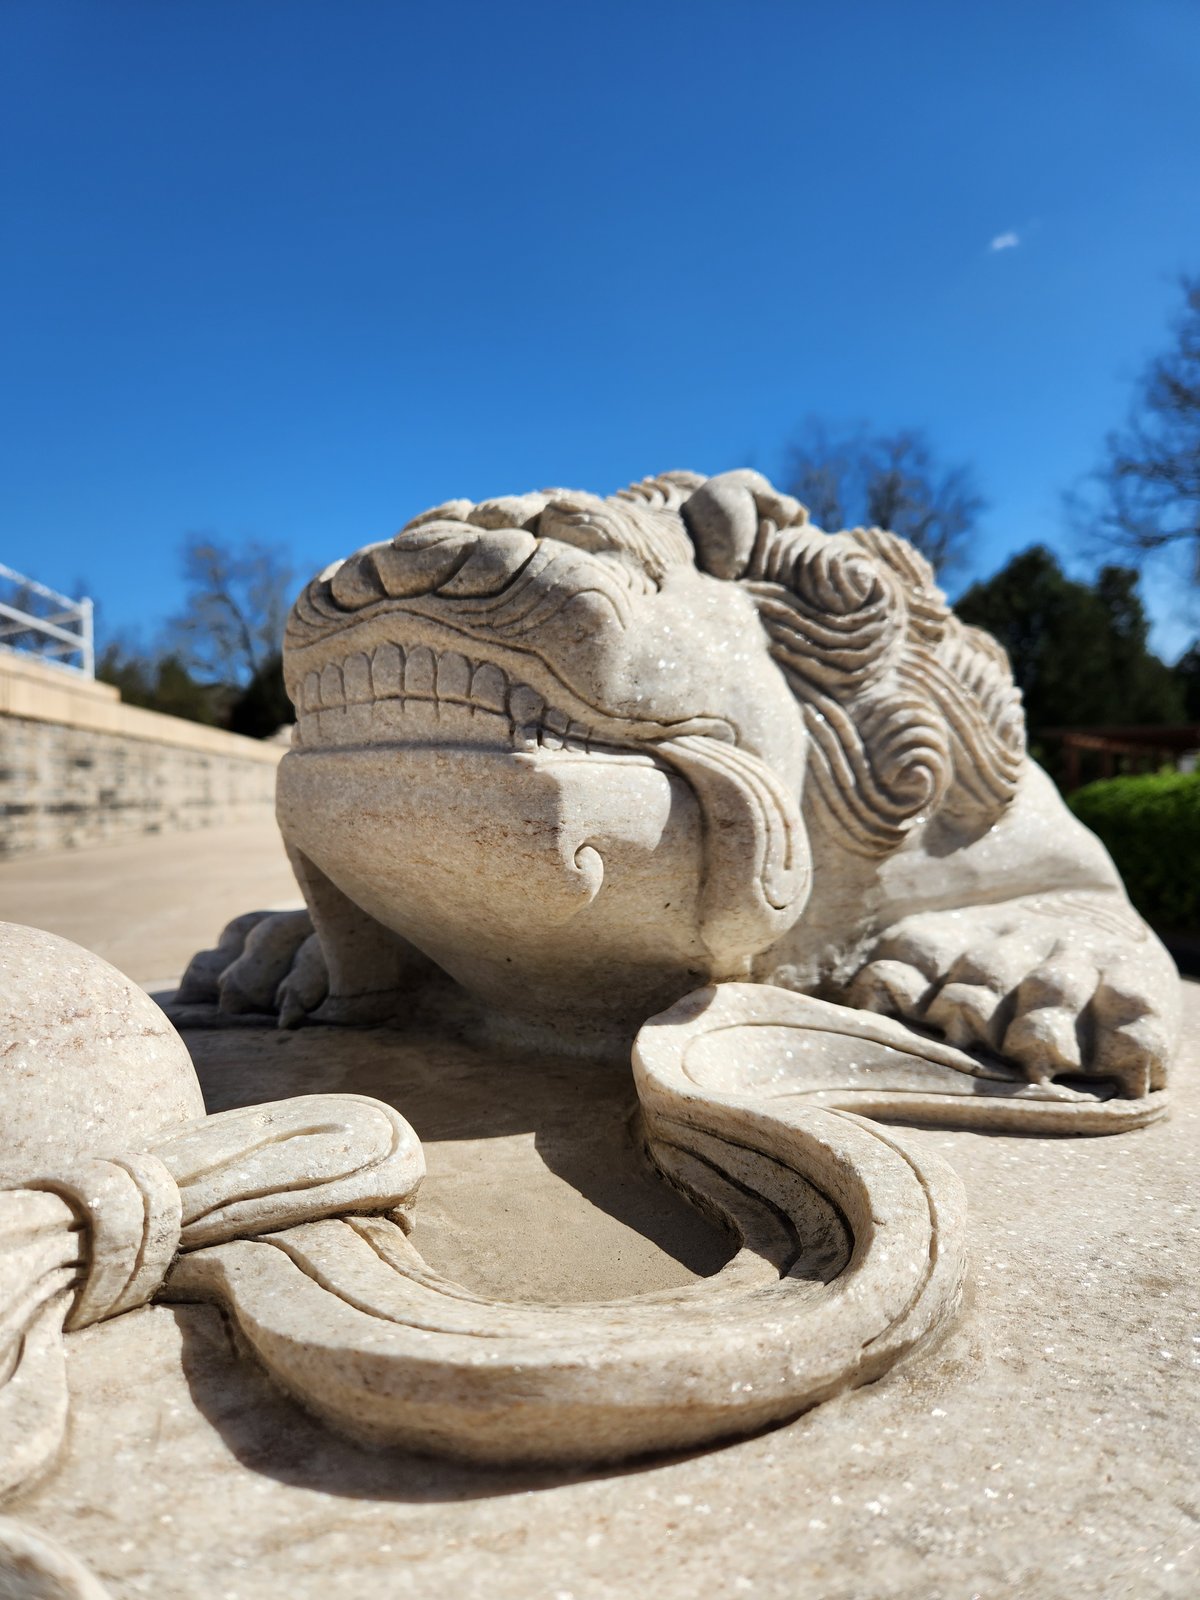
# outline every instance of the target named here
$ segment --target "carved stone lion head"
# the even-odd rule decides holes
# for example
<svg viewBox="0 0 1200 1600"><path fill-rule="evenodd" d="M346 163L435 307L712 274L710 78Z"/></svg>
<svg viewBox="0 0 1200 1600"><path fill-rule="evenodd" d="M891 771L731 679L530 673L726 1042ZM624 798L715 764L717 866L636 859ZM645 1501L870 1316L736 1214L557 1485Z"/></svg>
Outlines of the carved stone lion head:
<svg viewBox="0 0 1200 1600"><path fill-rule="evenodd" d="M1002 650L952 616L926 562L902 540L876 529L827 534L756 472L712 477L667 472L606 498L564 490L437 507L322 573L302 593L287 624L284 673L299 717L295 745L280 768L279 817L290 846L370 916L407 939L492 1004L579 1004L634 1020L707 979L740 975L795 928L830 849L879 861L935 816L953 816L967 833L985 830L1011 799L1023 757L1023 717Z"/></svg>

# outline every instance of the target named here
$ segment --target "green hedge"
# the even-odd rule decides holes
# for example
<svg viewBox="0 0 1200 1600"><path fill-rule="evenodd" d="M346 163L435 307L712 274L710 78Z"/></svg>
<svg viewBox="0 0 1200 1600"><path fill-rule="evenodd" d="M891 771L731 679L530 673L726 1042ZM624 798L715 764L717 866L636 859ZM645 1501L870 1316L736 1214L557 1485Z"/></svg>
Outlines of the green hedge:
<svg viewBox="0 0 1200 1600"><path fill-rule="evenodd" d="M1068 804L1077 817L1101 839L1113 858L1135 906L1155 927L1180 932L1200 932L1200 772L1155 774L1112 778L1092 783L1068 796Z"/></svg>

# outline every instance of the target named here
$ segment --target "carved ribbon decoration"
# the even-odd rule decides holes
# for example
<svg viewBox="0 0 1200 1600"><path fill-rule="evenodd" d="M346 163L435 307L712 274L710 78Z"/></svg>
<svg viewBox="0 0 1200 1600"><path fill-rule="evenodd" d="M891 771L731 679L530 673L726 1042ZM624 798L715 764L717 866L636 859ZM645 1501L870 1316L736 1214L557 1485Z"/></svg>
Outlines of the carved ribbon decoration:
<svg viewBox="0 0 1200 1600"><path fill-rule="evenodd" d="M0 1436L9 1446L2 1485L10 1490L45 1465L61 1437L66 1404L61 1333L158 1298L221 1302L273 1376L309 1408L355 1436L494 1461L595 1461L716 1441L786 1418L835 1393L875 1378L941 1328L956 1308L963 1270L964 1203L958 1178L940 1159L915 1152L869 1118L1091 1133L1128 1129L1163 1113L1165 1093L1124 1101L1026 1080L891 1021L764 985L730 984L699 991L643 1027L633 1057L647 1147L666 1177L738 1235L742 1247L721 1273L686 1288L604 1304L534 1306L483 1299L438 1275L415 1252L394 1212L411 1204L424 1169L419 1142L395 1110L359 1096L315 1096L224 1113L171 1132L135 1156L82 1162L68 1173L41 1175L0 1196Z"/></svg>
<svg viewBox="0 0 1200 1600"><path fill-rule="evenodd" d="M648 1150L667 1178L739 1236L741 1249L720 1273L685 1288L606 1304L528 1305L480 1298L429 1269L396 1226L382 1218L327 1220L187 1254L171 1273L170 1293L222 1302L273 1375L311 1409L356 1436L492 1461L591 1462L711 1442L786 1419L833 1394L874 1379L940 1329L956 1309L964 1266L965 1205L959 1179L943 1161L907 1146L868 1117L1016 1130L1097 1133L1134 1127L1163 1113L1163 1092L1138 1101L1111 1099L1026 1079L888 1020L762 984L725 984L698 991L644 1026L634 1048L634 1072Z"/></svg>
<svg viewBox="0 0 1200 1600"><path fill-rule="evenodd" d="M25 1176L0 1193L0 1444L0 1499L48 1467L62 1439L67 1407L63 1334L146 1304L156 1296L169 1299L171 1264L193 1250L329 1216L395 1210L410 1204L424 1173L423 1151L400 1114L380 1102L354 1095L317 1095L229 1111L172 1130L140 1152L79 1160L63 1171Z"/></svg>

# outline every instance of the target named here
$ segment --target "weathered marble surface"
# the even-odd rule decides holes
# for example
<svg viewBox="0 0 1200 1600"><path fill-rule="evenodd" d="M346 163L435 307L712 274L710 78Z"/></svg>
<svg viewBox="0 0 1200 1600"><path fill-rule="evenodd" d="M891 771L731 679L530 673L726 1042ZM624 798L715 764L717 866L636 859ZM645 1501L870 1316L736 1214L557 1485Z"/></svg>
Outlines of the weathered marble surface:
<svg viewBox="0 0 1200 1600"><path fill-rule="evenodd" d="M310 1420L231 1347L223 1318L211 1307L149 1307L71 1336L71 1434L55 1476L5 1509L85 1561L113 1596L243 1600L395 1594L609 1599L633 1592L945 1600L1025 1593L1043 1600L1194 1595L1200 1582L1200 1504L1196 1498L1200 1405L1195 1287L1200 1275L1195 1179L1200 1150L1200 988L1185 984L1185 1047L1176 1067L1172 1117L1119 1138L1065 1139L905 1130L913 1147L948 1159L968 1188L970 1273L965 1307L936 1352L755 1440L599 1473L485 1469L356 1446ZM313 1029L289 1036L248 1029L188 1037L213 1110L275 1095L353 1090L395 1101L421 1136L429 1167L414 1240L433 1264L481 1291L552 1299L672 1286L719 1265L724 1243L642 1169L621 1123L631 1098L627 1071L513 1055L500 1062L456 1038Z"/></svg>
<svg viewBox="0 0 1200 1600"><path fill-rule="evenodd" d="M307 910L242 916L184 974L178 1016L250 1025L196 1036L209 1116L193 1100L156 1125L159 1072L136 1029L105 1035L121 980L68 951L66 984L16 932L0 955L23 984L0 1047L29 1054L31 1074L0 1077L0 1116L21 1170L0 1201L0 1482L22 1524L82 1558L114 1594L392 1592L562 1594L793 1589L799 1572L822 1594L939 1593L1019 1588L1040 1595L1107 1549L1096 1594L1186 1563L1169 1530L1183 1400L1163 1389L1185 1358L1174 1325L1187 1275L1164 1274L1168 1248L1195 1250L1170 1196L1184 1194L1159 1127L1083 1144L1010 1135L1140 1128L1162 1116L1178 1030L1178 986L1167 956L1129 906L1112 864L1024 754L1019 700L999 648L952 617L919 556L879 529L826 534L755 473L667 474L606 498L562 492L439 507L313 580L289 621L284 668L301 720L280 774L279 817ZM660 1168L741 1240L734 1256L643 1167L642 1139ZM1165 1281L1157 1359L1134 1334L1152 1289L1122 1287L1131 1269ZM974 1192L975 1299L956 1326L969 1222L950 1156ZM662 1452L742 1436L823 1402L790 1429L668 1463ZM113 1101L121 1115L73 1143L58 1174L60 1132ZM1148 1479L1128 1436L1163 1396ZM896 1136L876 1119L917 1114L936 1130ZM409 1240L425 1144L433 1177ZM55 1075L65 1040L83 1077Z"/></svg>
<svg viewBox="0 0 1200 1600"><path fill-rule="evenodd" d="M93 1152L140 1148L165 1126L202 1116L205 1108L188 1053L158 1006L118 971L71 942L42 931L0 921L0 1044L4 1051L0 1090L5 1122L0 1140L0 1182L19 1174L61 1168Z"/></svg>

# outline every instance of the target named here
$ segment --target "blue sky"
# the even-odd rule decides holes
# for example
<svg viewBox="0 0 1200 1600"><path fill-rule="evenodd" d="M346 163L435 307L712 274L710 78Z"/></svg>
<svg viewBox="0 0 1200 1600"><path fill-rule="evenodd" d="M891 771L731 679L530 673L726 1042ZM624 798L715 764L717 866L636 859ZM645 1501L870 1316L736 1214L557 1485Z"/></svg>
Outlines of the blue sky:
<svg viewBox="0 0 1200 1600"><path fill-rule="evenodd" d="M1142 363L1166 342L1181 271L1200 271L1200 7L1191 0L1047 0L968 5L959 0L613 0L595 5L383 0L8 0L0 9L0 278L5 379L0 392L0 559L62 589L87 583L108 627L156 626L180 602L179 545L190 532L287 544L303 573L393 530L424 505L557 483L604 490L666 467L779 469L789 436L804 416L925 428L942 458L973 462L990 503L971 556L978 575L1035 540L1064 541L1060 494L1097 462L1105 431L1121 421ZM1152 589L1159 646L1174 654L1188 639L1169 583Z"/></svg>

